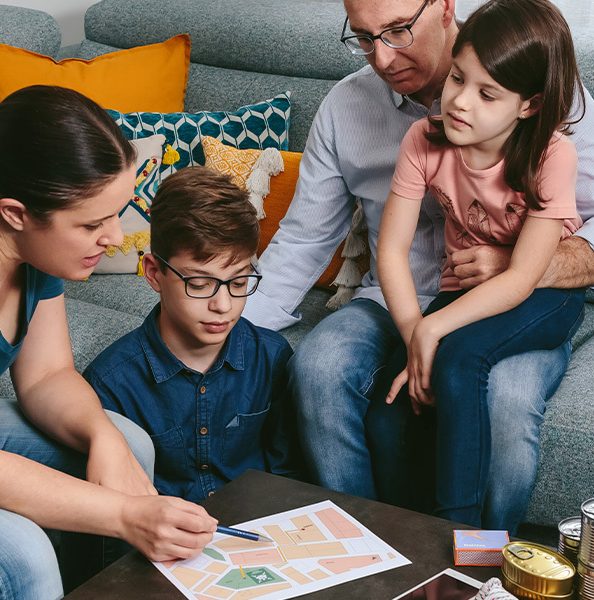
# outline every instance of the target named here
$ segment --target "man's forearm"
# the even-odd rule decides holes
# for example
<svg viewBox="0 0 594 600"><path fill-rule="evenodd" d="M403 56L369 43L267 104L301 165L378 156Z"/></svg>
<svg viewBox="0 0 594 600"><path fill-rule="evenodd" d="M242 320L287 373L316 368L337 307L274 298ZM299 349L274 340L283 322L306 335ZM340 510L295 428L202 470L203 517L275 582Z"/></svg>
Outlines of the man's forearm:
<svg viewBox="0 0 594 600"><path fill-rule="evenodd" d="M576 288L594 286L594 252L586 240L578 236L572 236L561 241L553 258L550 265L539 283L538 287L565 288Z"/></svg>

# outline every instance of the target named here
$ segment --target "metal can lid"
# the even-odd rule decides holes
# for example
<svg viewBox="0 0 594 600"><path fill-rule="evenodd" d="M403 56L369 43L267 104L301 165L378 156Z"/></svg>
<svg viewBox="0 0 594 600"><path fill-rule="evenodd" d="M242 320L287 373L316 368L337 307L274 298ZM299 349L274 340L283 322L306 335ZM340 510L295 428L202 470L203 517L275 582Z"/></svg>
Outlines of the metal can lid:
<svg viewBox="0 0 594 600"><path fill-rule="evenodd" d="M575 516L564 519L558 523L558 531L566 537L579 542L581 533L581 516Z"/></svg>
<svg viewBox="0 0 594 600"><path fill-rule="evenodd" d="M526 589L543 595L560 596L570 594L572 590L575 567L568 559L549 548L532 542L512 542L503 547L503 558L502 571L510 581Z"/></svg>
<svg viewBox="0 0 594 600"><path fill-rule="evenodd" d="M594 497L583 502L581 506L581 510L583 514L592 519L594 519Z"/></svg>

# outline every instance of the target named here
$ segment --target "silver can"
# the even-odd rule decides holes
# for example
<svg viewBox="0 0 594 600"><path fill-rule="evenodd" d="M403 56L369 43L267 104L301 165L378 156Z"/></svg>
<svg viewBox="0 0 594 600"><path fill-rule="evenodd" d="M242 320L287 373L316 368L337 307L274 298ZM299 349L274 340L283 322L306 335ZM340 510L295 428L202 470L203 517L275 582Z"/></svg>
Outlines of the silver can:
<svg viewBox="0 0 594 600"><path fill-rule="evenodd" d="M578 555L579 560L583 566L594 570L594 497L582 503L581 508L581 536Z"/></svg>
<svg viewBox="0 0 594 600"><path fill-rule="evenodd" d="M567 558L576 566L578 561L578 552L580 543L581 527L581 516L573 516L565 519L558 523L558 528L559 532L558 551L559 553Z"/></svg>
<svg viewBox="0 0 594 600"><path fill-rule="evenodd" d="M594 600L594 569L587 566L578 560L577 573L577 580L576 584L577 592L577 600Z"/></svg>

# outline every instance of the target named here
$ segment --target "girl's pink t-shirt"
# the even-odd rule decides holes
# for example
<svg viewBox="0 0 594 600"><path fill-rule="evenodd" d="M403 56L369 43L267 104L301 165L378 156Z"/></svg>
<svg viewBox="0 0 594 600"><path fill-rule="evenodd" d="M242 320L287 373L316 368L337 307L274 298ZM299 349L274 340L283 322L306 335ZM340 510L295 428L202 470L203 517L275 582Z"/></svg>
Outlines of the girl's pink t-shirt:
<svg viewBox="0 0 594 600"><path fill-rule="evenodd" d="M428 190L441 205L445 214L445 244L446 254L442 275L440 289L446 291L461 289L449 263L449 257L452 252L480 244L514 246L527 215L545 218L564 219L563 237L571 236L583 223L577 213L575 197L577 170L577 154L574 144L564 135L556 134L549 145L539 177L539 189L544 210L534 210L527 207L523 194L510 189L505 182L503 160L492 167L484 170L471 169L465 163L459 146L433 146L423 135L431 126L426 118L413 124L402 141L391 188L393 193L406 198L420 201Z"/></svg>

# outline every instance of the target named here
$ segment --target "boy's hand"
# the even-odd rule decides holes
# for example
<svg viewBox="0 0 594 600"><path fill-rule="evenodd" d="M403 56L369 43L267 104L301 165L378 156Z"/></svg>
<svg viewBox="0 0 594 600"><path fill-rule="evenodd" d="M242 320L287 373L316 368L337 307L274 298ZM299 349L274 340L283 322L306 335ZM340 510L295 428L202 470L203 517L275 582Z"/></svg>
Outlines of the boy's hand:
<svg viewBox="0 0 594 600"><path fill-rule="evenodd" d="M134 546L152 561L161 561L190 558L200 553L205 546L211 541L217 525L217 520L211 517L202 506L174 497L156 496L125 497L121 511L121 537Z"/></svg>
<svg viewBox="0 0 594 600"><path fill-rule="evenodd" d="M420 322L414 330L408 350L408 362L407 366L409 385L409 396L411 397L413 412L418 415L422 405L431 405L435 403L430 383L432 366L439 340L431 331L431 321L428 316Z"/></svg>

